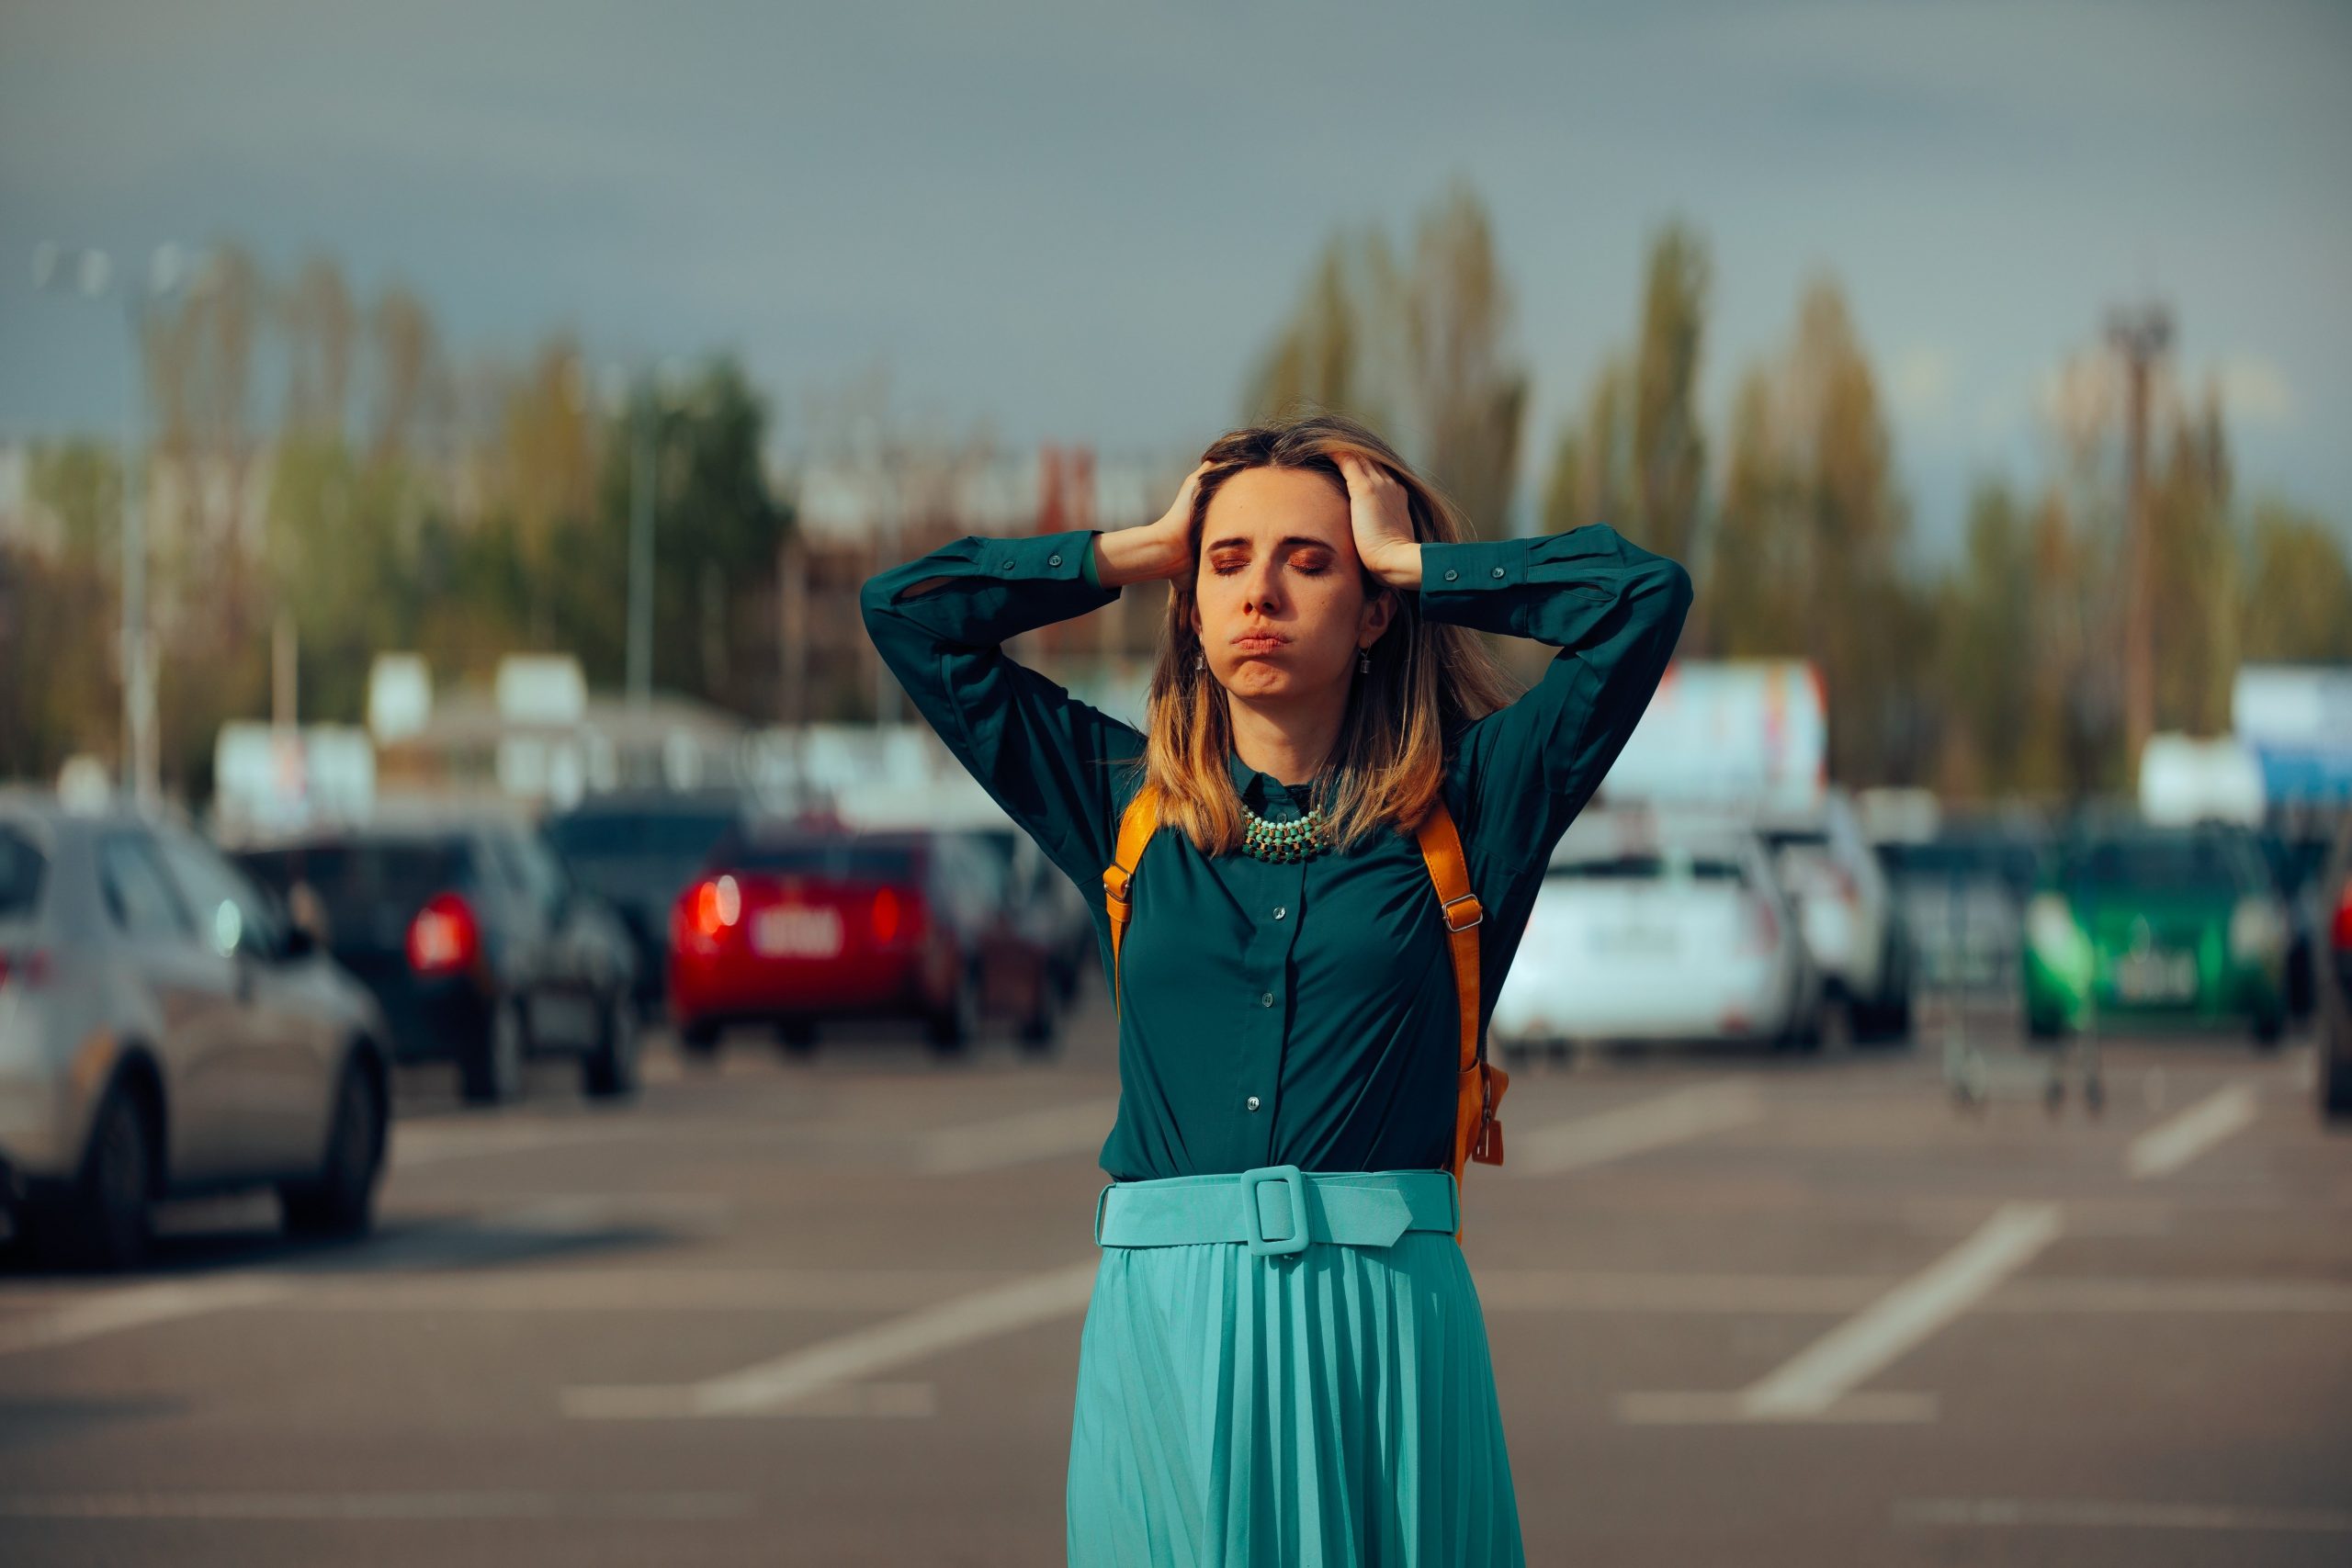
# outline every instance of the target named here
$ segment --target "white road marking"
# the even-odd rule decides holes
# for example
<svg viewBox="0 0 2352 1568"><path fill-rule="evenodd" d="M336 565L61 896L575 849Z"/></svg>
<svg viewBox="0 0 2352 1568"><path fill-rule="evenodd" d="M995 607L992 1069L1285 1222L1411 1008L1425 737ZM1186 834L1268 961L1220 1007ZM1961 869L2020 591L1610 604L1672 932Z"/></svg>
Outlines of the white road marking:
<svg viewBox="0 0 2352 1568"><path fill-rule="evenodd" d="M1762 1115L1762 1099L1753 1081L1722 1077L1508 1138L1505 1169L1524 1176L1542 1176L1593 1166L1753 1122Z"/></svg>
<svg viewBox="0 0 2352 1568"><path fill-rule="evenodd" d="M2239 1083L2223 1088L2133 1139L2127 1151L2126 1165L2134 1179L2158 1178L2179 1169L2215 1144L2255 1121L2257 1097L2252 1084Z"/></svg>
<svg viewBox="0 0 2352 1568"><path fill-rule="evenodd" d="M1983 1499L1919 1499L1898 1502L1894 1510L1897 1522L1919 1525L1998 1527L2061 1527L2262 1531L2328 1534L2352 1534L2352 1511L2120 1501L1986 1498Z"/></svg>
<svg viewBox="0 0 2352 1568"><path fill-rule="evenodd" d="M646 1418L790 1414L796 1403L825 1394L843 1384L973 1343L1085 1311L1100 1266L1100 1258L930 1305L877 1325L845 1334L740 1371L688 1385L578 1386L563 1391L562 1407L569 1416L595 1418Z"/></svg>
<svg viewBox="0 0 2352 1568"><path fill-rule="evenodd" d="M1626 1419L1644 1422L1864 1420L1925 1420L1934 1416L1932 1395L1851 1392L1992 1292L2004 1280L2023 1267L2060 1234L2063 1219L2055 1202L2007 1202L1973 1235L1917 1275L1905 1280L1755 1384L1734 1394L1705 1393L1628 1393L1620 1398L1620 1412Z"/></svg>
<svg viewBox="0 0 2352 1568"><path fill-rule="evenodd" d="M915 1160L918 1168L932 1174L963 1174L1069 1155L1097 1152L1117 1115L1116 1096L1023 1111L979 1122L932 1131L922 1136Z"/></svg>
<svg viewBox="0 0 2352 1568"><path fill-rule="evenodd" d="M0 1517L65 1519L287 1520L445 1521L448 1520L579 1518L684 1520L743 1517L754 1510L751 1494L731 1492L595 1492L559 1493L526 1491L350 1492L146 1492L0 1493Z"/></svg>
<svg viewBox="0 0 2352 1568"><path fill-rule="evenodd" d="M112 1333L203 1314L276 1302L290 1292L290 1283L246 1276L197 1281L132 1286L82 1294L49 1310L0 1320L0 1355L58 1348Z"/></svg>

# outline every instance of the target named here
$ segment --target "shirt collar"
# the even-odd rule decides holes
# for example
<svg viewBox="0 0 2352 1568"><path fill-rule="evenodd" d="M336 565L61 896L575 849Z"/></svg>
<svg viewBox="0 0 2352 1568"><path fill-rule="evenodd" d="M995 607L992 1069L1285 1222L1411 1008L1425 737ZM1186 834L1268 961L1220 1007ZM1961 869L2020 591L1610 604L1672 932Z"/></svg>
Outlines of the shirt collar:
<svg viewBox="0 0 2352 1568"><path fill-rule="evenodd" d="M1278 795L1292 799L1295 805L1296 798L1286 785L1272 774L1254 769L1238 757L1238 751L1228 744L1227 756L1229 776L1238 794L1255 807Z"/></svg>

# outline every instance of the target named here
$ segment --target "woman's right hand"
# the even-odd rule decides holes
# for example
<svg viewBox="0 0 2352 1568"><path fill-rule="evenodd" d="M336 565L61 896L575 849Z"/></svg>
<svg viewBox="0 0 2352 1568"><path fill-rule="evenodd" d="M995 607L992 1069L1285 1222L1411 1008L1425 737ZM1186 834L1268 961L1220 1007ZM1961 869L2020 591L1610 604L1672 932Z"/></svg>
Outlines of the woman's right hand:
<svg viewBox="0 0 2352 1568"><path fill-rule="evenodd" d="M1185 478L1172 504L1161 517L1148 525L1102 532L1096 538L1098 577L1106 587L1117 587L1131 582L1180 577L1193 566L1191 527L1193 509L1202 479L1215 465L1205 459Z"/></svg>

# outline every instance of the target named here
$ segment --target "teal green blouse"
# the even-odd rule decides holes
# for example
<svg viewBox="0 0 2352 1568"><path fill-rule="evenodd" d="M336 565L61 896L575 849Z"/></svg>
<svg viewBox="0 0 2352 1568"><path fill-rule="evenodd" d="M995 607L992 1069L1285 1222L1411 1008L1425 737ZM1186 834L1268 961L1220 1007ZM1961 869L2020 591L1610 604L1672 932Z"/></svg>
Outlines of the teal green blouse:
<svg viewBox="0 0 2352 1568"><path fill-rule="evenodd" d="M1434 1168L1451 1165L1459 1037L1456 993L1444 925L1418 843L1408 832L1375 833L1355 850L1277 864L1238 852L1204 857L1182 832L1164 826L1138 863L1123 955L1119 1109L1100 1163L1117 1180L1228 1172L1283 1162L1309 1170ZM1482 1034L1555 843L1620 752L1668 665L1692 598L1684 568L1595 524L1555 536L1422 546L1422 616L1537 639L1560 649L1541 681L1506 707L1461 728L1449 739L1442 795L1457 825L1480 906ZM882 658L954 755L1088 897L1106 977L1113 961L1101 874L1113 860L1118 818L1141 783L1142 733L1003 653L1007 637L1102 606L1118 596L1094 577L1091 529L1031 536L967 536L868 579L861 591L863 619ZM1311 804L1307 784L1289 785L1227 755L1232 787L1269 821L1293 820Z"/></svg>

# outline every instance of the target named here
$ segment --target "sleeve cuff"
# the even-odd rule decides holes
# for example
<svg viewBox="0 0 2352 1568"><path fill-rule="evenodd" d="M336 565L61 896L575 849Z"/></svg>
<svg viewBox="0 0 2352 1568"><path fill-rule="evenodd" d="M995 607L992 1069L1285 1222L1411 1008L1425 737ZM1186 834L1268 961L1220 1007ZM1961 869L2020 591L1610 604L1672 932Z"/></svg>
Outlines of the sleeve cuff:
<svg viewBox="0 0 2352 1568"><path fill-rule="evenodd" d="M1421 593L1427 598L1519 586L1527 581L1531 541L1517 538L1452 543L1424 542L1421 547Z"/></svg>

